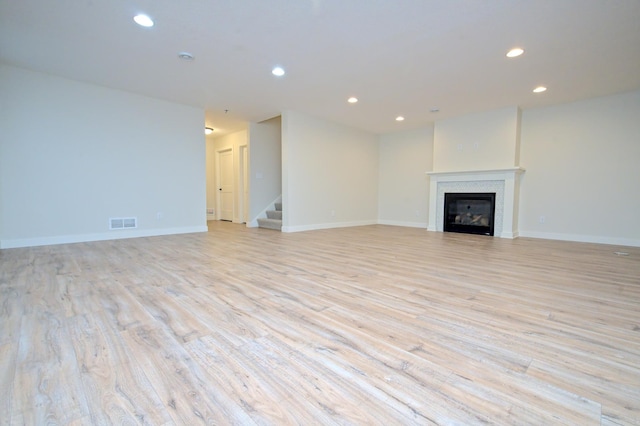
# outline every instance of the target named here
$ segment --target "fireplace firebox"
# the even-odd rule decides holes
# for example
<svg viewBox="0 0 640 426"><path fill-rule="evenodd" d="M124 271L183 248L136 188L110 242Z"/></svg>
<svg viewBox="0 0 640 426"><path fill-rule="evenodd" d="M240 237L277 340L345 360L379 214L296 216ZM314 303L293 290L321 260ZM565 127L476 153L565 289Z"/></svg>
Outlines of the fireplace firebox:
<svg viewBox="0 0 640 426"><path fill-rule="evenodd" d="M444 217L443 230L446 232L454 232L486 235L493 236L494 234L495 193L445 193L444 208Z"/></svg>

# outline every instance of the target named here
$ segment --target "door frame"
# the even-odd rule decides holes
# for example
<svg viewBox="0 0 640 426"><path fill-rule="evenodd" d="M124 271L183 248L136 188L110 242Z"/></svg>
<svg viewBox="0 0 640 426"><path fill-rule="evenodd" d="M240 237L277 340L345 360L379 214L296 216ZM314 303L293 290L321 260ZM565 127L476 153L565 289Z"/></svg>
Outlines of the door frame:
<svg viewBox="0 0 640 426"><path fill-rule="evenodd" d="M249 187L249 180L248 149L248 145L241 145L239 148L239 171L238 175L239 179L239 189L238 200L239 204L238 213L238 221L241 223L248 223L249 197L248 198Z"/></svg>

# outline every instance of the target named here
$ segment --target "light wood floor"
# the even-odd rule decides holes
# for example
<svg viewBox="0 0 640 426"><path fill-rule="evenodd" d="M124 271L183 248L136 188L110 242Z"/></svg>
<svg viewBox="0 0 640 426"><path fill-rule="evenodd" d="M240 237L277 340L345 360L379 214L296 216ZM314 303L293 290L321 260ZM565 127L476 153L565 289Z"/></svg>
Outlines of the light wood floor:
<svg viewBox="0 0 640 426"><path fill-rule="evenodd" d="M385 424L640 425L640 248L521 239L512 240L385 226L371 226L289 234L211 221L209 233L5 250L0 252L0 423L14 425L69 424ZM617 250L628 251L628 257L614 254Z"/></svg>

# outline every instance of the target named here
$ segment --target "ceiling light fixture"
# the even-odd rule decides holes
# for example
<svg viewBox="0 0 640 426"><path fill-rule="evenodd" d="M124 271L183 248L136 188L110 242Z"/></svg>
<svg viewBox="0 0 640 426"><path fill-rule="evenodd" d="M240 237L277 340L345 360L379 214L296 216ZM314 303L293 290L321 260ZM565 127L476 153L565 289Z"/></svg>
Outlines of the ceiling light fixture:
<svg viewBox="0 0 640 426"><path fill-rule="evenodd" d="M272 74L279 77L284 75L285 73L284 69L280 67L276 67L272 69Z"/></svg>
<svg viewBox="0 0 640 426"><path fill-rule="evenodd" d="M510 49L506 55L506 56L510 58L514 58L520 56L524 53L524 49L518 47Z"/></svg>
<svg viewBox="0 0 640 426"><path fill-rule="evenodd" d="M546 91L547 89L547 88L543 86L539 86L534 89L533 90L534 93L541 93Z"/></svg>
<svg viewBox="0 0 640 426"><path fill-rule="evenodd" d="M195 59L193 55L191 53L187 52L179 52L178 54L178 58L185 61L192 61Z"/></svg>
<svg viewBox="0 0 640 426"><path fill-rule="evenodd" d="M139 25L145 27L152 27L154 24L153 20L148 16L144 14L139 14L133 17L134 21Z"/></svg>
<svg viewBox="0 0 640 426"><path fill-rule="evenodd" d="M359 100L355 97L349 97L347 101L349 103L357 103L358 101Z"/></svg>
<svg viewBox="0 0 640 426"><path fill-rule="evenodd" d="M437 113L441 110L437 107L432 107L430 110L431 113Z"/></svg>
<svg viewBox="0 0 640 426"><path fill-rule="evenodd" d="M205 135L209 135L213 133L214 131L214 129L209 127L205 127Z"/></svg>
<svg viewBox="0 0 640 426"><path fill-rule="evenodd" d="M395 120L401 122L399 121L403 121L406 119L402 116L397 116Z"/></svg>

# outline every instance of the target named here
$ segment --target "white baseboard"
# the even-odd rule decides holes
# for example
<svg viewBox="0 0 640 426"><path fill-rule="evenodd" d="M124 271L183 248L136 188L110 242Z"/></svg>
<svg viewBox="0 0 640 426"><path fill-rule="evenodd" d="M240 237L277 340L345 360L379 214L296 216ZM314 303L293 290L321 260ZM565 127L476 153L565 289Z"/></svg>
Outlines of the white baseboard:
<svg viewBox="0 0 640 426"><path fill-rule="evenodd" d="M361 226L372 225L378 224L378 220L372 220L370 221L341 222L318 224L307 225L293 226L282 226L282 232L288 232L286 233L296 232L327 229Z"/></svg>
<svg viewBox="0 0 640 426"><path fill-rule="evenodd" d="M106 233L84 234L20 239L10 239L0 240L0 249L41 246L99 241L145 237L191 233L208 232L207 226L188 227L141 230L123 230Z"/></svg>
<svg viewBox="0 0 640 426"><path fill-rule="evenodd" d="M569 241L590 243L614 245L625 246L640 247L640 240L621 238L598 236L571 234L551 233L528 231L520 231L520 236L524 237L555 240Z"/></svg>
<svg viewBox="0 0 640 426"><path fill-rule="evenodd" d="M403 227L422 228L426 229L428 225L426 222L412 222L398 221L382 220L378 220L378 224L384 225L399 226Z"/></svg>

